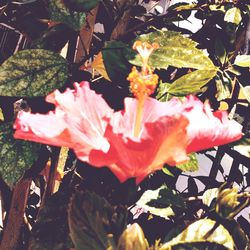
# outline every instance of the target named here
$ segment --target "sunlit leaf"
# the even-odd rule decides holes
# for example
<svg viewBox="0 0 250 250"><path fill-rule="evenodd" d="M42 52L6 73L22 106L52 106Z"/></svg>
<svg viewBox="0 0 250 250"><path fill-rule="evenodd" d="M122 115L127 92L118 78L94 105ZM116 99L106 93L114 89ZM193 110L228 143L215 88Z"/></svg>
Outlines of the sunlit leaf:
<svg viewBox="0 0 250 250"><path fill-rule="evenodd" d="M218 75L215 77L215 81L217 90L216 97L218 101L225 100L223 99L230 98L232 90L232 83L231 78L224 75Z"/></svg>
<svg viewBox="0 0 250 250"><path fill-rule="evenodd" d="M27 169L29 169L36 160L37 160L40 149L40 144L25 141L21 140L15 140L13 137L13 132L12 123L2 123L0 126L0 173L2 177L8 184L12 186L17 182Z"/></svg>
<svg viewBox="0 0 250 250"><path fill-rule="evenodd" d="M164 166L162 169L163 172L168 175L173 177L174 176L171 172L167 166Z"/></svg>
<svg viewBox="0 0 250 250"><path fill-rule="evenodd" d="M113 246L115 240L125 228L126 216L126 209L113 207L103 198L93 193L80 191L77 191L73 196L69 208L69 217L68 217L70 232L70 236L73 242L76 249L79 250L85 249L88 250L96 249L100 249L106 250L110 244L111 241Z"/></svg>
<svg viewBox="0 0 250 250"><path fill-rule="evenodd" d="M245 97L250 104L250 86L246 86L242 88L242 91Z"/></svg>
<svg viewBox="0 0 250 250"><path fill-rule="evenodd" d="M138 37L137 36L137 40L145 41L151 43L157 43L161 46L153 52L149 59L149 65L156 68L165 68L169 66L169 65L180 68L182 67L189 68L208 70L215 70L215 66L209 58L202 50L196 48L197 43L190 39L184 36L177 32L169 31L158 30L147 34L142 35ZM129 61L133 64L140 66L143 64L139 55L136 55L135 58L131 58Z"/></svg>
<svg viewBox="0 0 250 250"><path fill-rule="evenodd" d="M0 110L0 121L4 121L4 117L1 107Z"/></svg>
<svg viewBox="0 0 250 250"><path fill-rule="evenodd" d="M178 6L174 9L177 11L190 10L194 9L197 5L196 4L192 4L182 3L183 4Z"/></svg>
<svg viewBox="0 0 250 250"><path fill-rule="evenodd" d="M240 55L236 56L234 63L234 65L236 65L242 67L250 67L250 55Z"/></svg>
<svg viewBox="0 0 250 250"><path fill-rule="evenodd" d="M185 204L181 196L177 195L173 190L171 190L165 186L161 186L159 189L153 190L149 190L145 191L137 203L137 205L145 209L151 213L151 214L156 215L162 217L169 220L169 216L173 216L174 212L172 208L177 207L186 209L185 208Z"/></svg>
<svg viewBox="0 0 250 250"><path fill-rule="evenodd" d="M174 95L184 96L190 94L194 94L198 92L202 92L201 87L202 87L207 83L215 76L216 72L216 70L197 70L183 76L179 78L169 85L167 92Z"/></svg>
<svg viewBox="0 0 250 250"><path fill-rule="evenodd" d="M69 10L61 0L51 0L49 5L49 9L52 22L53 21L60 22L64 23L74 30L79 31L86 22L86 14L83 12L78 12Z"/></svg>
<svg viewBox="0 0 250 250"><path fill-rule="evenodd" d="M242 18L240 9L236 7L235 7L228 9L226 13L225 12L224 21L236 24L237 25L241 22Z"/></svg>
<svg viewBox="0 0 250 250"><path fill-rule="evenodd" d="M222 5L222 6L215 4L209 4L209 9L212 11L220 11L225 12L225 6Z"/></svg>
<svg viewBox="0 0 250 250"><path fill-rule="evenodd" d="M136 223L133 224L128 226L124 231L120 237L116 250L147 250L148 248L148 243L144 235L144 233L141 227Z"/></svg>
<svg viewBox="0 0 250 250"><path fill-rule="evenodd" d="M241 154L247 157L250 157L250 140L249 136L246 136L242 137L242 139L232 144L235 146L232 148Z"/></svg>
<svg viewBox="0 0 250 250"><path fill-rule="evenodd" d="M218 195L219 189L217 188L211 188L213 189L209 189L205 191L202 197L202 200L203 204L207 205L209 207L214 199L216 199Z"/></svg>
<svg viewBox="0 0 250 250"><path fill-rule="evenodd" d="M197 155L195 153L191 153L190 155L189 153L189 161L188 161L185 163L177 165L175 166L178 168L182 171L187 172L191 172L198 171L199 167L198 161L197 159Z"/></svg>
<svg viewBox="0 0 250 250"><path fill-rule="evenodd" d="M161 82L158 84L157 93L156 99L162 102L168 101L169 99L169 94L168 90L171 85L172 84L166 83Z"/></svg>
<svg viewBox="0 0 250 250"><path fill-rule="evenodd" d="M233 250L234 248L234 243L232 238L230 234L223 226L219 224L218 227L214 228L216 222L210 219L202 219L193 223L189 226L180 234L169 242L165 243L160 249L161 250L173 249L170 247L173 247L179 244L183 244L201 242L207 242L219 244L227 248L228 249Z"/></svg>
<svg viewBox="0 0 250 250"><path fill-rule="evenodd" d="M57 54L53 52L45 50L39 49L32 49L30 50L23 50L18 52L14 55L4 62L0 68L0 95L5 96L43 96L55 89L63 86L68 78L68 67L67 62L64 58Z"/></svg>

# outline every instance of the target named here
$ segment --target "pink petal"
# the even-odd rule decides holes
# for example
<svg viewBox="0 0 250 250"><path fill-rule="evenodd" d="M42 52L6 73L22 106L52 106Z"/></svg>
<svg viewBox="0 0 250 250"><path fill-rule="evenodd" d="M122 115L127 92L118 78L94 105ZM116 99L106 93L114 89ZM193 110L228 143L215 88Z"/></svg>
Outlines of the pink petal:
<svg viewBox="0 0 250 250"><path fill-rule="evenodd" d="M101 96L90 90L88 82L83 82L79 84L75 82L75 90L67 89L63 94L56 90L45 98L49 102L54 103L56 107L55 112L51 112L45 115L26 113L23 112L18 115L18 118L15 123L16 132L15 133L15 138L31 140L58 146L67 146L73 148L79 152L82 160L87 160L89 154L92 149L102 150L107 152L109 148L109 142L103 137L107 124L107 120L103 118L111 117L113 111L107 104Z"/></svg>
<svg viewBox="0 0 250 250"><path fill-rule="evenodd" d="M226 112L222 111L217 111L213 113L208 103L203 104L200 100L193 96L189 96L183 104L184 106L183 114L187 117L189 121L189 125L187 129L189 140L187 151L189 153L198 151L225 144L229 143L236 140L240 139L242 135L242 126L233 120L229 120Z"/></svg>

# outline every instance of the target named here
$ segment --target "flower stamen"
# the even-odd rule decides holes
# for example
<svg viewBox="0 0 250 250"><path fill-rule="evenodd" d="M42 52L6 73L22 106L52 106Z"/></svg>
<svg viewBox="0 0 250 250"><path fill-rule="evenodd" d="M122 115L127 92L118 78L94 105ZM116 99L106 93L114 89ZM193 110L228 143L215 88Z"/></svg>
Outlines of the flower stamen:
<svg viewBox="0 0 250 250"><path fill-rule="evenodd" d="M140 72L137 70L135 66L132 69L131 73L129 74L127 79L130 81L130 90L138 100L136 117L134 129L134 136L138 138L140 131L144 105L146 97L154 93L156 87L158 82L158 75L154 74L152 69L148 64L149 57L155 49L159 48L159 45L156 43L150 44L146 42L136 41L133 46L133 49L136 49L140 55L142 59L143 66Z"/></svg>

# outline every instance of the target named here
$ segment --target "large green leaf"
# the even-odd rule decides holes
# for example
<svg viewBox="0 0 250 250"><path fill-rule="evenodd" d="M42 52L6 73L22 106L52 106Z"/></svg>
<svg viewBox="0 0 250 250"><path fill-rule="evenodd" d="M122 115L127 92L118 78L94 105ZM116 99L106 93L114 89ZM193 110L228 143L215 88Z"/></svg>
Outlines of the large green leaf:
<svg viewBox="0 0 250 250"><path fill-rule="evenodd" d="M40 148L40 144L19 140L15 140L13 137L12 123L2 123L0 126L0 173L2 177L8 184L12 186L17 182L27 169L29 169L32 165L37 159Z"/></svg>
<svg viewBox="0 0 250 250"><path fill-rule="evenodd" d="M43 96L47 94L56 88L58 88L64 85L68 77L68 67L67 62L64 58L57 54L53 52L47 50L39 49L31 49L17 52L17 53L4 62L0 68L0 95L5 96Z"/></svg>
<svg viewBox="0 0 250 250"><path fill-rule="evenodd" d="M67 211L69 196L69 194L65 193L58 192L50 197L46 202L39 212L39 214L36 222L32 229L29 249L36 250L68 250L73 248L73 244L69 236L69 229L67 221Z"/></svg>
<svg viewBox="0 0 250 250"><path fill-rule="evenodd" d="M111 80L120 84L125 81L132 67L128 62L127 58L135 55L135 52L126 44L120 41L109 41L111 42L106 42L104 47L102 51L102 55L105 68L109 77ZM125 85L128 85L127 81Z"/></svg>
<svg viewBox="0 0 250 250"><path fill-rule="evenodd" d="M69 10L61 0L51 0L49 6L50 13L51 19L52 20L57 22L61 22L66 24L71 28L74 30L79 31L85 23L86 21L86 14L83 12L78 12Z"/></svg>
<svg viewBox="0 0 250 250"><path fill-rule="evenodd" d="M219 244L223 246L228 249L233 250L234 248L234 243L232 238L228 231L221 225L218 225L215 229L214 225L215 227L216 222L210 219L202 219L193 223L189 226L180 234L176 237L170 241L164 244L159 250L175 249L174 246L181 244L195 243L202 242L206 243L207 242Z"/></svg>
<svg viewBox="0 0 250 250"><path fill-rule="evenodd" d="M178 168L182 171L187 172L191 172L198 171L199 167L198 161L197 159L197 155L195 153L191 153L189 156L189 161L188 161L185 163L177 165L175 166Z"/></svg>
<svg viewBox="0 0 250 250"><path fill-rule="evenodd" d="M250 67L250 55L239 55L237 56L236 57L234 63L236 65L242 67Z"/></svg>
<svg viewBox="0 0 250 250"><path fill-rule="evenodd" d="M149 211L150 213L164 218L167 219L175 214L173 210L173 208L177 208L176 207L180 208L185 209L186 206L184 201L183 201L182 197L177 194L172 190L171 190L164 185L159 188L155 190L149 190L145 191L137 203L137 205Z"/></svg>
<svg viewBox="0 0 250 250"><path fill-rule="evenodd" d="M194 94L198 92L202 92L201 87L202 87L212 79L216 74L217 70L213 69L214 70L197 70L187 74L181 77L176 80L171 84L167 85L168 87L166 91L171 94L173 95L184 96L190 94Z"/></svg>
<svg viewBox="0 0 250 250"><path fill-rule="evenodd" d="M202 50L196 48L197 43L190 39L184 36L177 32L169 31L158 30L153 32L139 36L137 39L143 41L151 43L151 44L155 42L160 45L159 49L155 50L152 54L149 59L149 65L156 68L165 68L169 66L169 65L180 68L182 67L189 68L208 70L210 69L215 70L215 66L209 58ZM140 66L143 64L139 55L136 55L135 58L128 60L133 64Z"/></svg>
<svg viewBox="0 0 250 250"><path fill-rule="evenodd" d="M77 191L73 196L69 208L69 214L68 218L70 231L70 236L73 242L76 249L79 250L85 249L86 250L98 249L99 250L105 250L111 245L115 245L115 241L117 242L119 236L125 228L126 214L126 209L121 207L119 208L113 207L103 198L93 193L80 191Z"/></svg>
<svg viewBox="0 0 250 250"><path fill-rule="evenodd" d="M237 25L241 22L242 18L240 9L236 7L235 7L228 9L226 13L225 12L224 21L236 24Z"/></svg>

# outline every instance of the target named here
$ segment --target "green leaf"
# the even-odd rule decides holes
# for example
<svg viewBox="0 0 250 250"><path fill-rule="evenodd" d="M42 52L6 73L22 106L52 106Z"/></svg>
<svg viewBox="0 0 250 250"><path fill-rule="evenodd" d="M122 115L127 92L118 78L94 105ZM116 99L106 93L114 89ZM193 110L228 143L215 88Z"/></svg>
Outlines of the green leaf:
<svg viewBox="0 0 250 250"><path fill-rule="evenodd" d="M186 206L184 201L183 201L182 197L177 194L172 190L171 190L164 185L159 188L155 190L149 190L145 191L137 203L137 205L147 210L152 214L162 217L169 220L169 216L173 216L175 214L172 208L176 208L176 207L180 208L185 209Z"/></svg>
<svg viewBox="0 0 250 250"><path fill-rule="evenodd" d="M216 39L215 44L215 54L219 60L222 66L223 65L224 65L226 61L227 57L227 53L225 49L225 47L221 40L220 39Z"/></svg>
<svg viewBox="0 0 250 250"><path fill-rule="evenodd" d="M49 5L49 9L51 18L51 20L64 23L74 30L77 31L79 31L86 22L86 14L83 12L78 12L69 10L61 0L51 0Z"/></svg>
<svg viewBox="0 0 250 250"><path fill-rule="evenodd" d="M81 11L84 12L89 11L97 6L97 4L101 1L99 0L67 0L67 2L70 8L77 11Z"/></svg>
<svg viewBox="0 0 250 250"><path fill-rule="evenodd" d="M164 166L162 169L163 172L168 175L174 177L174 176L169 169L168 166Z"/></svg>
<svg viewBox="0 0 250 250"><path fill-rule="evenodd" d="M234 65L236 65L242 67L250 67L250 55L240 55L236 56L234 63Z"/></svg>
<svg viewBox="0 0 250 250"><path fill-rule="evenodd" d="M226 13L225 12L224 21L236 24L237 25L241 22L242 18L240 9L236 7L228 9Z"/></svg>
<svg viewBox="0 0 250 250"><path fill-rule="evenodd" d="M215 77L215 81L217 90L216 97L218 101L225 100L223 99L230 98L232 89L232 82L230 77L223 74L220 74Z"/></svg>
<svg viewBox="0 0 250 250"><path fill-rule="evenodd" d="M135 53L128 45L122 42L118 41L109 41L111 42L106 42L104 47L102 51L102 55L105 68L110 79L115 82L120 83L124 82L126 79L130 71L132 66L128 63L128 59L126 59L132 57L136 54ZM126 81L126 85L128 86L128 84Z"/></svg>
<svg viewBox="0 0 250 250"><path fill-rule="evenodd" d="M69 236L69 229L67 221L67 211L69 199L69 194L60 192L58 192L50 197L46 202L39 212L37 220L32 229L30 243L30 249L35 250L64 250L73 249L73 244Z"/></svg>
<svg viewBox="0 0 250 250"><path fill-rule="evenodd" d="M156 99L162 102L168 101L170 99L169 96L168 90L171 85L172 84L167 83L163 83L162 80L158 85Z"/></svg>
<svg viewBox="0 0 250 250"><path fill-rule="evenodd" d="M195 94L198 92L202 92L201 87L202 87L212 79L216 74L217 70L213 69L215 70L197 70L187 74L179 78L169 85L167 92L173 95L184 96L190 94Z"/></svg>
<svg viewBox="0 0 250 250"><path fill-rule="evenodd" d="M1 161L0 169L0 173L5 182L12 186L21 178L25 171L31 167L33 163L37 160L40 149L40 144L25 141L21 140L15 140L13 137L13 132L12 123L2 123L0 126L0 163Z"/></svg>
<svg viewBox="0 0 250 250"><path fill-rule="evenodd" d="M85 249L86 250L98 249L102 250L106 250L110 245L114 245L114 241L118 241L118 238L124 229L126 220L126 209L122 207L113 207L103 198L93 193L80 191L77 191L73 196L70 203L68 221L69 221L70 235L76 249L79 250Z"/></svg>
<svg viewBox="0 0 250 250"><path fill-rule="evenodd" d="M223 246L228 249L233 250L234 248L234 243L232 238L228 231L221 225L219 225L215 227L216 222L210 219L202 219L193 223L189 226L180 234L176 237L170 241L164 244L159 250L175 249L174 247L179 244L198 243L204 242L205 243L207 242L219 244Z"/></svg>
<svg viewBox="0 0 250 250"><path fill-rule="evenodd" d="M43 49L50 50L56 52L60 52L60 51L65 45L68 41L70 37L73 33L72 29L71 29L66 25L62 23L51 27L41 34L41 36L37 39L31 43L31 48L34 49Z"/></svg>
<svg viewBox="0 0 250 250"><path fill-rule="evenodd" d="M68 69L67 62L64 58L57 54L53 52L45 50L39 49L32 49L28 50L23 50L18 52L3 63L0 69L0 95L5 96L28 96L30 97L47 95L51 91L64 85L68 77Z"/></svg>
<svg viewBox="0 0 250 250"><path fill-rule="evenodd" d="M190 155L189 153L189 158L190 158L188 162L181 164L175 166L181 170L181 171L188 172L192 172L197 171L199 170L199 166L197 158L197 155L195 153L191 153Z"/></svg>
<svg viewBox="0 0 250 250"><path fill-rule="evenodd" d="M155 50L152 54L149 59L149 65L155 68L165 68L171 65L178 68L184 67L189 68L208 70L215 70L215 66L209 58L202 50L196 48L197 43L190 39L184 36L177 32L169 31L158 30L153 32L139 36L136 40L140 40L143 42L148 42L151 44L155 42L159 44L160 48ZM140 66L142 66L141 56L137 55L129 61L133 64Z"/></svg>

